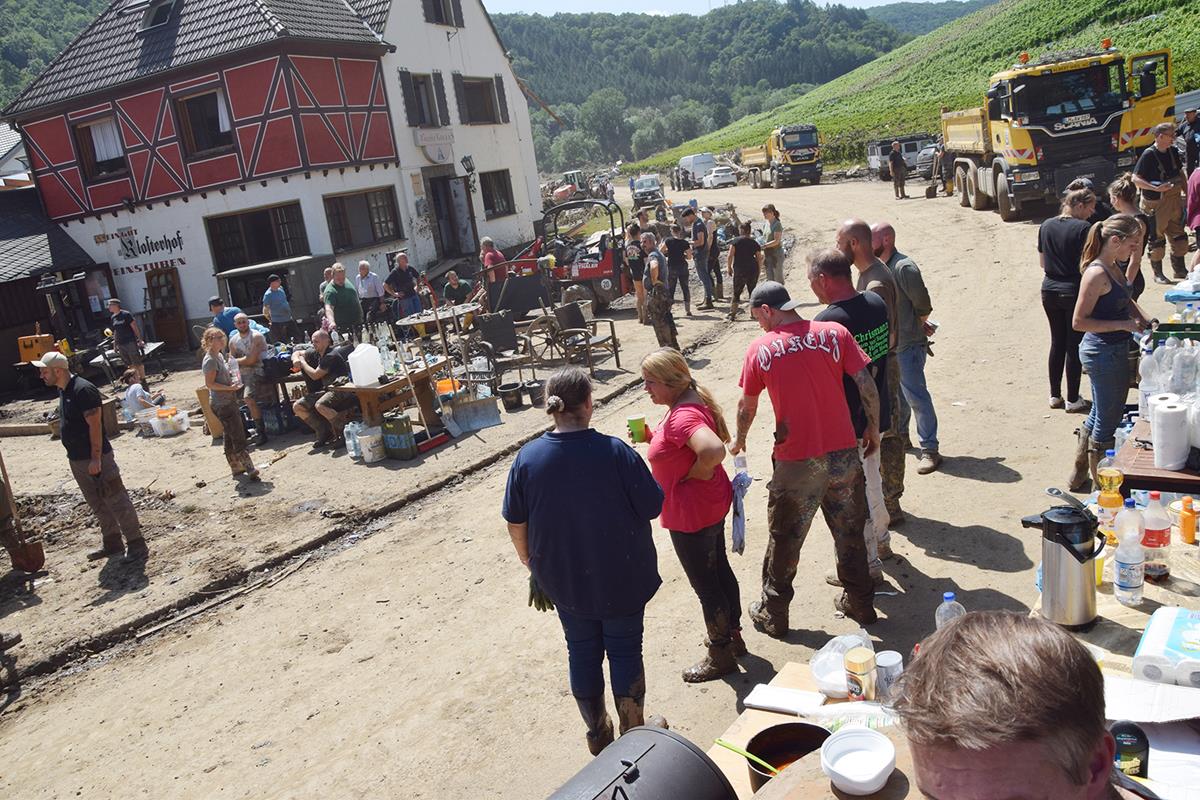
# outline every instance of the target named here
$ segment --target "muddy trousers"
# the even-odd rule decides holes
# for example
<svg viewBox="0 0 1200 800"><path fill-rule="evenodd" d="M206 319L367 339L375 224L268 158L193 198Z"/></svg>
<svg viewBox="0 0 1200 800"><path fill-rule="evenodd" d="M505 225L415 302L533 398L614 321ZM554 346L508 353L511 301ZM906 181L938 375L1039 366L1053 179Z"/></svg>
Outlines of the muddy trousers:
<svg viewBox="0 0 1200 800"><path fill-rule="evenodd" d="M567 643L570 686L572 695L578 698L592 698L604 696L603 663L607 655L612 693L619 697L643 698L645 691L644 669L642 655L644 608L629 616L600 619L588 619L571 614L560 607L557 610Z"/></svg>
<svg viewBox="0 0 1200 800"><path fill-rule="evenodd" d="M851 602L860 607L873 606L873 585L869 573L866 546L863 533L867 517L867 506L864 475L857 448L847 448L810 459L776 462L768 489L768 527L770 536L763 564L763 605L772 619L786 625L794 592L793 583L796 575L799 555L817 510L821 510L834 540L838 575Z"/></svg>
<svg viewBox="0 0 1200 800"><path fill-rule="evenodd" d="M69 460L71 470L84 498L96 516L100 527L103 545L107 549L114 549L122 546L122 537L126 546L143 539L139 520L112 453L102 454L100 476L93 476L88 473L89 459Z"/></svg>
<svg viewBox="0 0 1200 800"><path fill-rule="evenodd" d="M688 579L700 602L709 644L720 647L729 643L732 631L740 629L740 595L738 583L728 560L725 542L724 525L723 521L694 532L670 531L673 546Z"/></svg>
<svg viewBox="0 0 1200 800"><path fill-rule="evenodd" d="M881 453L879 448L870 456L864 456L861 439L858 450L864 473L866 498L868 511L864 526L864 535L870 572L877 573L882 570L882 562L878 554L880 545L890 547L889 514L886 508L881 477Z"/></svg>
<svg viewBox="0 0 1200 800"><path fill-rule="evenodd" d="M1142 212L1153 218L1155 223L1153 232L1148 245L1150 261L1162 262L1168 246L1173 257L1187 257L1189 247L1182 221L1183 211L1183 201L1179 188L1170 188L1161 193L1160 199L1156 200L1141 199L1140 205Z"/></svg>
<svg viewBox="0 0 1200 800"><path fill-rule="evenodd" d="M224 406L212 406L212 411L221 423L224 429L223 440L225 456L233 474L239 475L253 468L253 463L247 451L247 439L243 420L238 405L226 405Z"/></svg>
<svg viewBox="0 0 1200 800"><path fill-rule="evenodd" d="M897 424L892 424L889 429L882 434L880 448L880 466L885 504L890 514L898 514L900 507L900 499L904 490L905 458L904 433ZM901 391L900 386L900 369L899 360L894 353L888 360L887 371L887 379L892 421L896 420L899 415Z"/></svg>
<svg viewBox="0 0 1200 800"><path fill-rule="evenodd" d="M765 279L769 281L773 281L783 284L785 283L784 276L783 253L781 249L777 247L764 250L764 257Z"/></svg>
<svg viewBox="0 0 1200 800"><path fill-rule="evenodd" d="M647 315L653 327L659 347L669 347L680 350L677 338L677 329L671 310L671 303L668 297L666 288L661 284L655 284L648 293L646 308Z"/></svg>

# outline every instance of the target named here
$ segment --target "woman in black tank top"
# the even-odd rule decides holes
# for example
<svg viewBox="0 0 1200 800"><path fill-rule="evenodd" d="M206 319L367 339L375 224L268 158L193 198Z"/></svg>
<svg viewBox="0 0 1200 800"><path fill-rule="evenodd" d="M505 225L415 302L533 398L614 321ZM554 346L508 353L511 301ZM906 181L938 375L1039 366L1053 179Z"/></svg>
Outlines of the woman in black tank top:
<svg viewBox="0 0 1200 800"><path fill-rule="evenodd" d="M1081 260L1082 275L1079 294L1073 316L1073 329L1084 333L1079 349L1081 363L1088 372L1092 390L1092 408L1078 435L1074 470L1069 481L1073 490L1082 488L1090 477L1095 481L1095 470L1106 449L1113 448L1115 429L1123 414L1130 383L1129 351L1133 343L1131 335L1148 326L1148 319L1130 295L1126 275L1116 264L1131 258L1134 250L1142 245L1142 227L1136 218L1127 214L1118 214L1093 225L1088 234Z"/></svg>
<svg viewBox="0 0 1200 800"><path fill-rule="evenodd" d="M1126 275L1132 298L1136 301L1143 292L1146 284L1141 268L1142 257L1146 250L1146 243L1152 238L1155 224L1153 218L1141 212L1137 204L1137 189L1132 181L1130 172L1117 177L1108 187L1109 198L1115 212L1134 216L1142 224L1142 244L1134 249L1129 260L1120 264ZM1161 264L1154 268L1154 282L1167 285L1172 283L1162 272Z"/></svg>

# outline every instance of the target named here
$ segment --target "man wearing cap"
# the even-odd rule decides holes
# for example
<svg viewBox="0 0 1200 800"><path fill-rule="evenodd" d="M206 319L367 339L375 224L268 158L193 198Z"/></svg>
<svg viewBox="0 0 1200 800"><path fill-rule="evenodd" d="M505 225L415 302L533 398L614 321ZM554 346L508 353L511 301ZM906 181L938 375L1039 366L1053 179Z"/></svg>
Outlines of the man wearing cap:
<svg viewBox="0 0 1200 800"><path fill-rule="evenodd" d="M1184 140L1185 148L1185 173L1189 178L1200 163L1200 120L1197 116L1197 109L1191 108L1185 111L1185 120L1177 127L1176 136Z"/></svg>
<svg viewBox="0 0 1200 800"><path fill-rule="evenodd" d="M1150 261L1156 275L1161 272L1163 259L1169 242L1174 277L1179 280L1187 277L1185 258L1188 252L1187 237L1182 225L1183 209L1183 189L1186 182L1181 161L1174 146L1175 128L1172 123L1161 123L1152 129L1155 137L1154 145L1143 151L1132 172L1132 181L1141 191L1140 209L1154 220L1153 236L1149 243Z"/></svg>
<svg viewBox="0 0 1200 800"><path fill-rule="evenodd" d="M870 360L849 331L841 323L806 321L794 310L801 301L793 301L782 284L768 280L755 288L750 297L751 314L765 332L748 347L739 381L743 394L738 405L736 438L730 450L734 454L744 451L762 390L768 391L775 414L773 473L768 489L768 526L770 537L764 559L762 598L750 605L749 615L756 628L776 638L786 635L799 554L818 507L834 538L838 577L844 588L834 607L861 625L877 621L863 531L867 516L864 475L843 384L843 376L850 375L858 391L866 421L862 437L862 455L871 457L879 448L879 395L868 367Z"/></svg>
<svg viewBox="0 0 1200 800"><path fill-rule="evenodd" d="M269 332L272 340L278 342L296 342L302 339L302 334L297 323L293 318L289 300L286 292L283 288L281 277L275 273L268 277L268 288L264 293L262 300L262 307L269 324Z"/></svg>
<svg viewBox="0 0 1200 800"><path fill-rule="evenodd" d="M698 217L694 209L689 208L683 214L681 219L684 225L690 226L691 246L693 257L693 264L705 292L705 301L697 307L701 310L710 310L714 309L712 279L708 269L708 255L711 238L707 225L704 220Z"/></svg>
<svg viewBox="0 0 1200 800"><path fill-rule="evenodd" d="M56 387L59 393L60 439L66 451L71 470L84 498L97 517L102 535L102 548L88 555L89 561L125 554L129 560L145 560L149 554L135 509L124 485L109 442L103 430L101 415L102 395L92 383L71 373L67 357L53 350L34 363L46 385Z"/></svg>
<svg viewBox="0 0 1200 800"><path fill-rule="evenodd" d="M907 172L907 164L904 158L898 141L892 141L891 146L891 151L888 155L889 167L893 183L895 199L907 199L905 184Z"/></svg>
<svg viewBox="0 0 1200 800"><path fill-rule="evenodd" d="M423 309L417 287L421 275L410 264L408 255L404 252L398 252L393 259L393 267L384 282L384 288L387 294L396 298L395 314L397 320L418 313Z"/></svg>
<svg viewBox="0 0 1200 800"><path fill-rule="evenodd" d="M111 315L110 327L113 332L114 346L126 366L134 370L137 374L139 382L145 380L145 372L142 349L144 344L134 316L122 307L121 301L117 298L111 298L108 302L108 308Z"/></svg>

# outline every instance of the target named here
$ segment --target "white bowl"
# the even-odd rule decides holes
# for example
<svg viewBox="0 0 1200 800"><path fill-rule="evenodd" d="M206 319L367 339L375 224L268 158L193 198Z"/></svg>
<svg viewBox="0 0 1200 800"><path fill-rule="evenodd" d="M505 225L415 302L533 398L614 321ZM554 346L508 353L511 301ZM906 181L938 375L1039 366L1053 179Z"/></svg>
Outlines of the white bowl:
<svg viewBox="0 0 1200 800"><path fill-rule="evenodd" d="M864 728L843 728L828 738L821 747L821 766L836 788L847 794L858 796L869 795L881 790L894 770L896 756L894 744L885 736L876 731Z"/></svg>

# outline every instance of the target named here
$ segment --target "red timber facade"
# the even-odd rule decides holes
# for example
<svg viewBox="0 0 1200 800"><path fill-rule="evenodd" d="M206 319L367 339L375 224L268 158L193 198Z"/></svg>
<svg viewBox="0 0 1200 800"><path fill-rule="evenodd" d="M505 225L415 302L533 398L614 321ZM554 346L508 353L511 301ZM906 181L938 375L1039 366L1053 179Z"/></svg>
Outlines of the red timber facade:
<svg viewBox="0 0 1200 800"><path fill-rule="evenodd" d="M49 116L38 116L21 122L34 175L49 217L64 221L302 171L398 161L380 58L284 52L256 57L243 51L244 60L182 78L179 74L160 75L161 84L128 89L102 102L86 97L87 107L62 109ZM228 129L230 143L197 152L185 131L187 99L216 92L221 124ZM91 178L88 174L89 155L78 131L108 119L115 123L126 165Z"/></svg>

